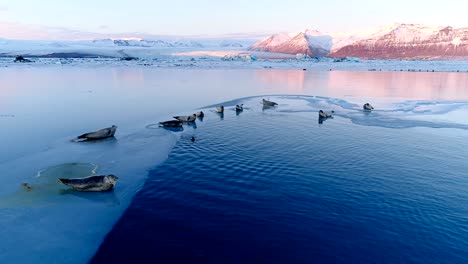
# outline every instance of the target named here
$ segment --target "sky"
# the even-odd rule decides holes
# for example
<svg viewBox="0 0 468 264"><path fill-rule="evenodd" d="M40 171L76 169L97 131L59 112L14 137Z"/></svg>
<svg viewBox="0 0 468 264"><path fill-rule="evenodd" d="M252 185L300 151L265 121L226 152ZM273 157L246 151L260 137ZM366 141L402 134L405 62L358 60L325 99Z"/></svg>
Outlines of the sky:
<svg viewBox="0 0 468 264"><path fill-rule="evenodd" d="M15 0L0 0L0 38L33 39L82 38L87 35L82 32L91 32L100 34L131 33L137 32L158 35L214 35L236 33L260 33L295 32L308 28L328 32L346 31L369 28L398 22L403 23L415 23L459 27L468 27L468 19L466 15L468 8L468 0L319 0L228 0L199 0L193 1L167 0Z"/></svg>

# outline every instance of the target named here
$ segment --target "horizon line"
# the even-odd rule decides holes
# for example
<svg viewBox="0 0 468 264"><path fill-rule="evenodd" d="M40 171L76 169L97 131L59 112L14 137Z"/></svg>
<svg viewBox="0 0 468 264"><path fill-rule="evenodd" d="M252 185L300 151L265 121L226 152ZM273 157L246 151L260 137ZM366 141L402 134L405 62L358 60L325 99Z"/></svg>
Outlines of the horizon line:
<svg viewBox="0 0 468 264"><path fill-rule="evenodd" d="M368 30L381 28L400 25L419 25L429 27L451 27L455 29L463 29L468 28L468 26L460 27L455 27L448 25L441 25L417 23L397 22L374 26L375 27L358 28L347 31L321 31L315 27L307 27L303 30L275 31L268 30L261 32L230 32L215 34L162 34L142 32L129 32L107 33L77 30L64 27L57 27L38 25L24 24L13 22L0 21L0 30L3 25L14 25L18 27L24 27L28 31L37 33L39 35L51 35L55 33L56 36L47 38L41 37L33 37L29 38L25 37L12 37L0 35L0 39L8 40L27 41L84 41L109 39L116 40L120 39L123 40L130 39L151 40L155 38L189 38L197 39L204 38L213 39L225 37L230 38L258 39L277 34L286 33L291 34L304 32L308 30L315 30L321 33L326 34L354 33L361 32ZM80 36L70 37L73 35L78 35L81 34L84 36Z"/></svg>

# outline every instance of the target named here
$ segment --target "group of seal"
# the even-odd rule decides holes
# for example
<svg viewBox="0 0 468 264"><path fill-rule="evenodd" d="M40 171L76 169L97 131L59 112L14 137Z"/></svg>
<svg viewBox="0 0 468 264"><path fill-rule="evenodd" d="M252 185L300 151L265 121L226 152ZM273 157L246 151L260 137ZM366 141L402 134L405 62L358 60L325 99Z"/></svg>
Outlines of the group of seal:
<svg viewBox="0 0 468 264"><path fill-rule="evenodd" d="M171 120L159 122L159 125L163 127L171 128L178 127L182 127L183 123L186 122L195 122L196 118L203 118L205 114L201 111L189 116L172 116L177 120ZM264 107L274 107L278 105L276 102L271 101L263 99L262 98L262 103ZM223 105L215 107L214 111L219 114L224 114L225 107ZM243 111L244 107L243 108L243 104L237 104L234 109L238 114Z"/></svg>
<svg viewBox="0 0 468 264"><path fill-rule="evenodd" d="M192 114L194 115L186 116L176 116L172 117L179 121L184 122L193 122L195 121L197 116L195 115L197 114Z"/></svg>
<svg viewBox="0 0 468 264"><path fill-rule="evenodd" d="M334 111L333 110L329 112L323 111L324 110L319 110L319 124L320 124L324 123L322 122L329 118L333 118ZM363 111L369 112L373 110L374 108L371 104L367 103L366 102L363 106Z"/></svg>
<svg viewBox="0 0 468 264"><path fill-rule="evenodd" d="M109 191L114 188L119 177L111 174L107 175L95 175L82 178L67 179L65 178L59 178L58 181L63 184L68 186L74 190L88 192L105 191ZM113 126L95 131L83 134L73 140L77 142L84 141L89 141L100 140L112 137L114 137L117 128L114 124ZM181 127L184 122L195 122L197 117L202 119L204 116L203 110L192 115L186 116L174 116L174 120L160 122L159 125L165 127ZM322 123L324 119L333 118L334 111L327 112L319 109L319 123ZM263 99L262 100L263 107L274 107L279 105L275 102ZM371 111L375 108L368 103L363 105L363 111ZM224 113L224 106L219 106L215 108L215 113ZM237 113L243 111L243 104L234 106ZM25 191L29 191L33 188L28 184L23 182L23 187ZM191 141L195 142L195 137L191 136Z"/></svg>
<svg viewBox="0 0 468 264"><path fill-rule="evenodd" d="M192 123L195 122L196 118L201 118L201 120L204 116L203 110L194 114L187 116L173 116L174 119L177 119L175 120L171 120L167 121L159 122L159 126L172 128L177 127L182 127L183 123L186 122Z"/></svg>
<svg viewBox="0 0 468 264"><path fill-rule="evenodd" d="M159 126L169 128L182 127L184 122L195 122L197 117L201 119L205 116L204 115L203 111L201 111L189 116L172 116L177 120L171 120L159 122ZM270 101L263 99L262 98L262 103L264 107L273 107L277 105L279 105L275 102ZM226 108L222 105L220 106L215 107L214 112L223 115ZM234 109L238 115L240 113L244 110L243 104L237 104Z"/></svg>
<svg viewBox="0 0 468 264"><path fill-rule="evenodd" d="M160 126L167 127L181 127L183 124L183 122L194 122L197 117L204 116L203 112L199 112L190 116L174 116L175 120L160 122ZM329 118L333 118L334 110L327 112L328 111L319 110L318 115L319 113L319 122L320 124L325 120ZM276 102L270 101L262 98L262 105L265 107L274 107L278 105ZM363 104L363 111L371 111L375 108L368 103ZM222 114L224 113L224 106L222 105L216 107L214 111L217 113ZM235 111L238 113L243 111L243 104L239 104L235 106ZM198 114L201 113L201 115Z"/></svg>
<svg viewBox="0 0 468 264"><path fill-rule="evenodd" d="M16 56L14 62L17 63L17 62L26 63L35 62L28 59L26 59L22 56Z"/></svg>
<svg viewBox="0 0 468 264"><path fill-rule="evenodd" d="M109 191L114 188L119 177L111 174L107 175L92 175L82 178L59 178L58 182L63 184L73 189L78 191L89 192L100 192ZM106 128L101 129L93 132L89 132L81 135L72 140L73 142L93 141L105 139L109 138L114 137L115 133L118 127L114 125L113 126ZM23 191L30 191L34 188L27 183L22 183Z"/></svg>

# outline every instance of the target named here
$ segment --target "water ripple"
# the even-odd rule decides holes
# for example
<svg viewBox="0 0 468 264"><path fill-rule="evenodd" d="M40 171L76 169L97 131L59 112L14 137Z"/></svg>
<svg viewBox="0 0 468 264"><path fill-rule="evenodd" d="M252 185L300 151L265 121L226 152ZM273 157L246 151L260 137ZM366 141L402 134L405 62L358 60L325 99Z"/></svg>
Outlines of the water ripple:
<svg viewBox="0 0 468 264"><path fill-rule="evenodd" d="M241 101L251 109L239 115L227 111L223 119L210 112L195 130L185 131L165 163L152 171L144 187L102 246L94 261L131 258L135 259L150 258L160 262L249 263L272 263L349 262L374 263L379 259L389 263L408 262L412 263L463 262L468 256L466 234L468 227L468 215L464 205L468 197L468 180L465 176L468 166L462 159L466 154L466 132L461 130L435 130L428 125L424 128L390 129L380 125L356 125L354 119L339 115L321 125L317 124L314 104L301 102L292 106L294 100L305 100L301 97L277 97L279 107L262 111L257 98ZM354 105L336 99L333 104L345 106L339 111L357 112ZM192 134L198 139L194 142L187 140ZM322 105L324 98L312 98ZM127 240L134 241L135 245L128 244Z"/></svg>

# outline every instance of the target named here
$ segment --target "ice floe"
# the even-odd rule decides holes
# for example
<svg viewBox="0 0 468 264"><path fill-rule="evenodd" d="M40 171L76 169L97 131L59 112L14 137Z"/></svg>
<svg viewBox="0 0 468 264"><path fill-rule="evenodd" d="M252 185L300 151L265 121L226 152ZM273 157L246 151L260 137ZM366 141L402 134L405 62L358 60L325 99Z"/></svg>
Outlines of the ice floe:
<svg viewBox="0 0 468 264"><path fill-rule="evenodd" d="M348 101L343 99L318 96L292 95L278 95L272 96L249 97L222 103L224 106L232 106L238 104L243 103L246 108L255 109L260 102L262 98L270 98L280 105L273 111L280 113L293 113L312 112L314 117L316 112L320 110L329 111L333 110L335 116L347 119L354 123L359 125L376 126L388 128L410 128L417 127L440 128L452 128L468 130L468 121L465 117L468 113L468 102L432 101L418 101L388 102L379 106L375 105L376 109L371 112L362 111L362 103Z"/></svg>
<svg viewBox="0 0 468 264"><path fill-rule="evenodd" d="M0 180L0 226L0 239L5 242L0 243L0 263L37 263L38 261L48 263L86 263L92 256L104 237L128 206L133 196L142 186L149 170L164 161L177 140L178 135L162 129L155 130L143 128L128 134L119 134L116 138L97 142L87 142L83 143L63 142L43 151L24 156L12 161L0 164L0 171L4 172ZM114 191L103 193L81 193L71 190L57 182L57 177L83 177L98 173L110 173L120 176L119 181ZM21 183L27 183L31 188L24 188ZM47 242L43 244L45 237Z"/></svg>

